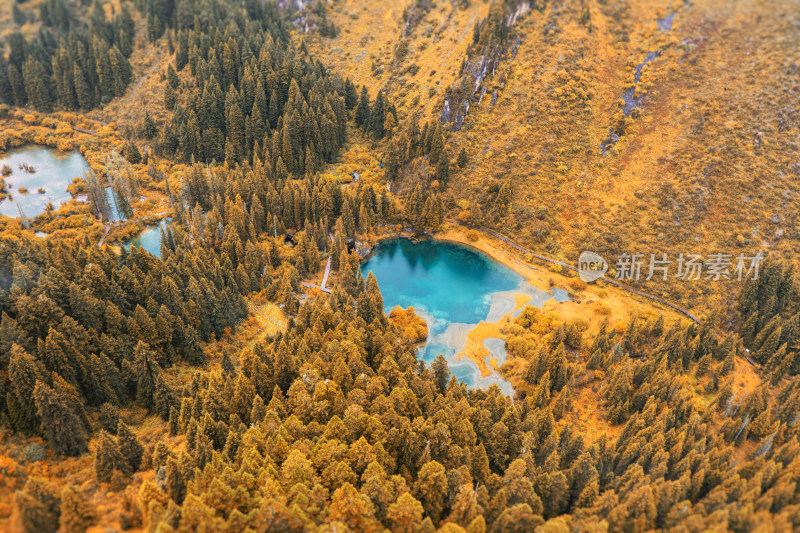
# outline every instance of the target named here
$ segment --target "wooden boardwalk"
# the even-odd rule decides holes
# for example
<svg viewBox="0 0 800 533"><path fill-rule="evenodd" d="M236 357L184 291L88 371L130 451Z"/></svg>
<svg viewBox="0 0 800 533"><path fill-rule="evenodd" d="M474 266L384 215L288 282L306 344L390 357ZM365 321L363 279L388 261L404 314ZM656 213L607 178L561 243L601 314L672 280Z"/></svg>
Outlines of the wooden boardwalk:
<svg viewBox="0 0 800 533"><path fill-rule="evenodd" d="M307 288L320 290L325 293L330 294L332 291L326 287L330 272L331 266L331 261L333 257L329 256L326 266L324 274L323 279L320 286L305 282L302 282L301 285ZM332 233L328 232L332 243L334 241L334 237Z"/></svg>
<svg viewBox="0 0 800 533"><path fill-rule="evenodd" d="M328 294L332 292L330 289L320 286L315 285L307 282L302 282L301 285L306 288L319 290Z"/></svg>
<svg viewBox="0 0 800 533"><path fill-rule="evenodd" d="M103 236L101 238L98 243L98 247L102 248L102 247L105 242L105 240L113 226L110 224L106 224L104 225L105 229Z"/></svg>
<svg viewBox="0 0 800 533"><path fill-rule="evenodd" d="M328 279L330 273L331 265L331 257L329 257L327 262L325 271L324 275L320 288L323 290L325 290Z"/></svg>

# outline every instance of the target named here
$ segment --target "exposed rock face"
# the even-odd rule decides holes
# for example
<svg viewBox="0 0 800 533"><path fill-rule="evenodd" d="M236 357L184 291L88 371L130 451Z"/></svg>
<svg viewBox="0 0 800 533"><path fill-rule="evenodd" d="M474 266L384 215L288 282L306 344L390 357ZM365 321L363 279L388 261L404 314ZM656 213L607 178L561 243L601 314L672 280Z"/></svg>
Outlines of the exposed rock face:
<svg viewBox="0 0 800 533"><path fill-rule="evenodd" d="M441 119L443 124L449 123L451 117L449 97L445 97L444 105L441 114Z"/></svg>
<svg viewBox="0 0 800 533"><path fill-rule="evenodd" d="M443 125L450 124L451 131L460 131L469 112L476 98L479 105L487 91L487 82L493 79L503 58L508 54L509 60L513 61L521 44L520 36L516 36L513 40L509 39L502 43L491 42L481 48L473 49L468 53L464 63L459 81L450 88L446 94L440 117ZM531 9L532 2L528 0L521 0L507 15L503 21L509 30L518 19ZM499 92L495 89L492 96L491 107L495 104Z"/></svg>
<svg viewBox="0 0 800 533"><path fill-rule="evenodd" d="M422 1L417 1L404 11L404 17L403 30L402 34L403 38L407 37L412 34L415 28L425 15L431 8L431 2L427 0Z"/></svg>
<svg viewBox="0 0 800 533"><path fill-rule="evenodd" d="M357 241L353 244L355 244L354 250L360 257L364 258L368 256L372 253L373 249L372 245L367 242Z"/></svg>
<svg viewBox="0 0 800 533"><path fill-rule="evenodd" d="M305 11L311 4L311 0L279 0L277 3L279 9L283 11L290 9L296 14L292 21L294 25L305 33L306 33L318 27L318 24L309 20Z"/></svg>

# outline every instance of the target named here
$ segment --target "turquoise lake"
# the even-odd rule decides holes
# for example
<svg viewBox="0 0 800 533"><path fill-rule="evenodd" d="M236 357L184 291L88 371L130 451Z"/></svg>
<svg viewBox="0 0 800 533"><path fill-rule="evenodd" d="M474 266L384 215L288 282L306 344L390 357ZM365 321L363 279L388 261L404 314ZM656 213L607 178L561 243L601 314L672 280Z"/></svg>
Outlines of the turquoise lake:
<svg viewBox="0 0 800 533"><path fill-rule="evenodd" d="M11 168L12 174L5 177L8 192L13 198L7 198L0 203L0 215L19 217L19 212L15 200L27 217L32 218L43 213L48 202L51 202L56 209L64 202L68 201L72 198L67 188L75 177L82 176L89 166L81 154L77 152L65 153L47 147L28 145L8 151L0 156L0 168L5 164ZM32 165L36 172L28 173L19 167L24 164ZM23 194L18 192L20 187L26 187L29 193ZM40 187L45 190L43 194L37 193Z"/></svg>
<svg viewBox="0 0 800 533"><path fill-rule="evenodd" d="M430 364L440 352L447 359L451 373L471 387L486 388L496 383L506 395L514 395L510 384L498 374L482 377L476 364L468 359L455 357L465 349L466 334L482 321L495 322L515 310L514 294L524 294L531 297L527 304L540 307L549 299L568 300L566 292L558 289L548 292L538 289L517 273L480 252L466 246L434 240L415 242L405 239L380 242L376 252L360 267L364 276L372 271L378 281L387 313L395 306L413 306L419 315L428 322L429 330L427 342L420 351L421 358ZM501 363L505 356L504 347L495 341L486 346Z"/></svg>
<svg viewBox="0 0 800 533"><path fill-rule="evenodd" d="M133 247L140 247L157 257L161 257L161 230L167 228L173 221L168 218L162 220L158 225L149 227L144 230L134 238L130 239L124 243L125 248L129 250Z"/></svg>

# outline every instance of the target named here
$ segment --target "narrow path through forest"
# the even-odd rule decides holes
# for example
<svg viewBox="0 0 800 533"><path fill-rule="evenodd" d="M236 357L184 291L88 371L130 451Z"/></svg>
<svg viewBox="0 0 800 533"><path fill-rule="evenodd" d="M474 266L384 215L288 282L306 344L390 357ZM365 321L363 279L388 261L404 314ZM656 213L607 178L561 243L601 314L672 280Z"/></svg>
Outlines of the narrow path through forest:
<svg viewBox="0 0 800 533"><path fill-rule="evenodd" d="M327 293L331 293L332 291L326 287L327 282L330 273L332 256L329 255L326 266L323 278L320 286L305 282L300 284L308 288L317 289ZM329 232L329 237L333 243L334 241L334 235Z"/></svg>

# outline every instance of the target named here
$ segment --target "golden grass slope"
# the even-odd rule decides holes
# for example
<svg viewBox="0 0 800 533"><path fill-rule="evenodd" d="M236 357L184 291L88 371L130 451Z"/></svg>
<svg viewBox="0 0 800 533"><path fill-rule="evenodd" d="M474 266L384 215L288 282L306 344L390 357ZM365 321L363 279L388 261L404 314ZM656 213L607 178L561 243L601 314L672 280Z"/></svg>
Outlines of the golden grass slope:
<svg viewBox="0 0 800 533"><path fill-rule="evenodd" d="M357 86L366 85L372 98L380 89L384 89L398 109L401 120L411 113L420 113L424 118L440 112L446 88L456 80L461 62L472 39L472 27L488 14L490 3L474 0L465 10L446 1L436 2L405 38L404 11L417 3L413 0L403 0L396 2L370 2L363 0L342 0L329 5L329 16L340 31L335 39L324 38L315 33L303 36L311 52L335 72L350 78ZM402 59L398 59L396 49L402 40L409 49Z"/></svg>
<svg viewBox="0 0 800 533"><path fill-rule="evenodd" d="M508 65L509 77L493 110L484 103L468 119L465 131L453 137L452 143L467 148L471 163L454 181L458 198L486 198L486 182L511 180L515 193L511 210L500 225L504 231L553 255L573 261L583 249L593 249L612 257L622 253L695 253L790 252L797 237L794 220L797 206L797 126L795 108L800 75L794 43L798 40L798 2L737 3L716 0L696 2L681 9L670 32L660 31L655 21L673 9L668 2L590 4L592 29L580 24L577 3L528 14L516 27L524 42L515 60ZM633 84L634 69L651 50L660 55L644 67L636 95L644 97L640 108L626 118L621 114L623 92ZM707 283L678 287L658 287L680 295L685 303L708 302L727 292ZM612 126L625 133L605 157L599 146ZM614 18L620 8L628 16Z"/></svg>

